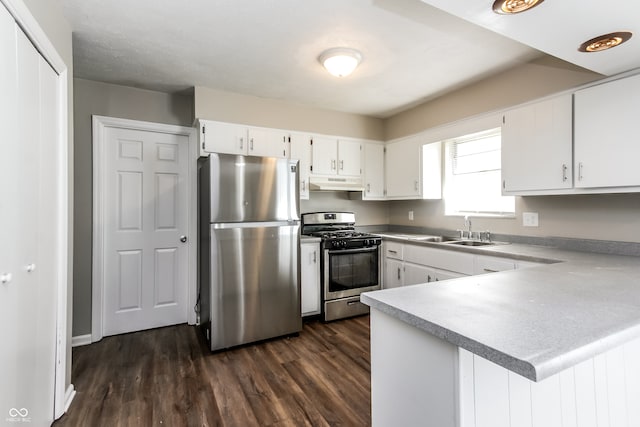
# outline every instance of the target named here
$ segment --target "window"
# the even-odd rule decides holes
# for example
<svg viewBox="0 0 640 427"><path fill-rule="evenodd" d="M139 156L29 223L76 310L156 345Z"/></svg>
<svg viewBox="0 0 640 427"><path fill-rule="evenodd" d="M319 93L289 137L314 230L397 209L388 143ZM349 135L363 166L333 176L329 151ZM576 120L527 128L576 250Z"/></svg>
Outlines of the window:
<svg viewBox="0 0 640 427"><path fill-rule="evenodd" d="M447 215L464 215L471 214L478 215L513 216L515 212L515 200L513 196L501 196L501 128L497 128L445 141L445 187L444 191L445 209Z"/></svg>

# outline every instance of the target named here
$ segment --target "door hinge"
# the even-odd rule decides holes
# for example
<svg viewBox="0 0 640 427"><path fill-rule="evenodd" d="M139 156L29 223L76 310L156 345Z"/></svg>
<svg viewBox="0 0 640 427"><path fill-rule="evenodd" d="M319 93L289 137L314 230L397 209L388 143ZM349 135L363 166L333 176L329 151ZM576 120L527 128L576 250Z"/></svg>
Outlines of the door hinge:
<svg viewBox="0 0 640 427"><path fill-rule="evenodd" d="M503 124L507 123L506 122L505 116L504 114L502 120Z"/></svg>
<svg viewBox="0 0 640 427"><path fill-rule="evenodd" d="M502 186L504 190L505 188L506 190L506 180L503 180Z"/></svg>

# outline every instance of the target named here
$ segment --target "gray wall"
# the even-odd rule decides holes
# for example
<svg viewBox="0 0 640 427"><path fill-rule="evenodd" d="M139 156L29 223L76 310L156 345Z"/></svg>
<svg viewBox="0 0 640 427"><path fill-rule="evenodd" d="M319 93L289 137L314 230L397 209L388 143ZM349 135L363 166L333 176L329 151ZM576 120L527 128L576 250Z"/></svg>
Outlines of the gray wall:
<svg viewBox="0 0 640 427"><path fill-rule="evenodd" d="M375 201L366 201L350 198L351 193L345 192L323 191L312 191L310 194L310 200L301 200L301 212L334 211L351 211L355 213L358 226L381 225L385 225L389 223L389 212L387 202Z"/></svg>
<svg viewBox="0 0 640 427"><path fill-rule="evenodd" d="M379 140L384 140L384 120L356 114L346 113L288 103L280 100L268 99L199 87L195 87L194 91L195 103L195 117L205 119L234 123L283 129L294 131L314 132L323 134Z"/></svg>
<svg viewBox="0 0 640 427"><path fill-rule="evenodd" d="M73 331L73 337L91 333L91 297L92 279L91 275L92 231L92 115L98 115L186 126L191 126L193 119L193 95L174 95L103 83L80 79L74 79L75 90L74 95L75 112L74 116L75 138L74 160L75 168L74 235Z"/></svg>
<svg viewBox="0 0 640 427"><path fill-rule="evenodd" d="M66 368L65 390L71 383L71 364L72 360L71 353L72 323L72 290L73 278L72 273L74 260L72 243L73 239L73 199L74 195L73 182L74 171L73 166L73 144L74 140L73 127L73 77L72 32L69 24L63 14L62 8L58 1L44 0L24 0L25 4L39 24L67 66L68 102L68 166L69 185L68 189L69 203L68 210L69 214L68 231L68 268L67 321Z"/></svg>

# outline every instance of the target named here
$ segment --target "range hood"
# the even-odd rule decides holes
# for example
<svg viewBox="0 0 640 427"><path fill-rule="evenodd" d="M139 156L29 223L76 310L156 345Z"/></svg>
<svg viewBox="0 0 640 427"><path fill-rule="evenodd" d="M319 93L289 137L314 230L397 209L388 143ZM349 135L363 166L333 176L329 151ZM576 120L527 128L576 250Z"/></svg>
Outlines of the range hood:
<svg viewBox="0 0 640 427"><path fill-rule="evenodd" d="M312 191L356 191L360 192L363 191L363 182L361 177L325 177L311 176L309 182L309 189Z"/></svg>

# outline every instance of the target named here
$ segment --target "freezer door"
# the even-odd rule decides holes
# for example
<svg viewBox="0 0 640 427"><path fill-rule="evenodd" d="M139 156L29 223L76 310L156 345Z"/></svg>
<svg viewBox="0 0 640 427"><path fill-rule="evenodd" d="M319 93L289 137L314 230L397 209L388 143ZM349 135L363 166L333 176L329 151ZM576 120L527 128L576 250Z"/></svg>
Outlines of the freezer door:
<svg viewBox="0 0 640 427"><path fill-rule="evenodd" d="M211 278L209 314L210 320L210 340L211 350L216 350L261 340L299 332L302 327L300 302L299 243L299 225L276 225L274 226L223 228L211 227Z"/></svg>
<svg viewBox="0 0 640 427"><path fill-rule="evenodd" d="M210 223L280 221L295 220L299 219L298 161L278 158L234 155L224 154L211 154L209 158L210 190Z"/></svg>

